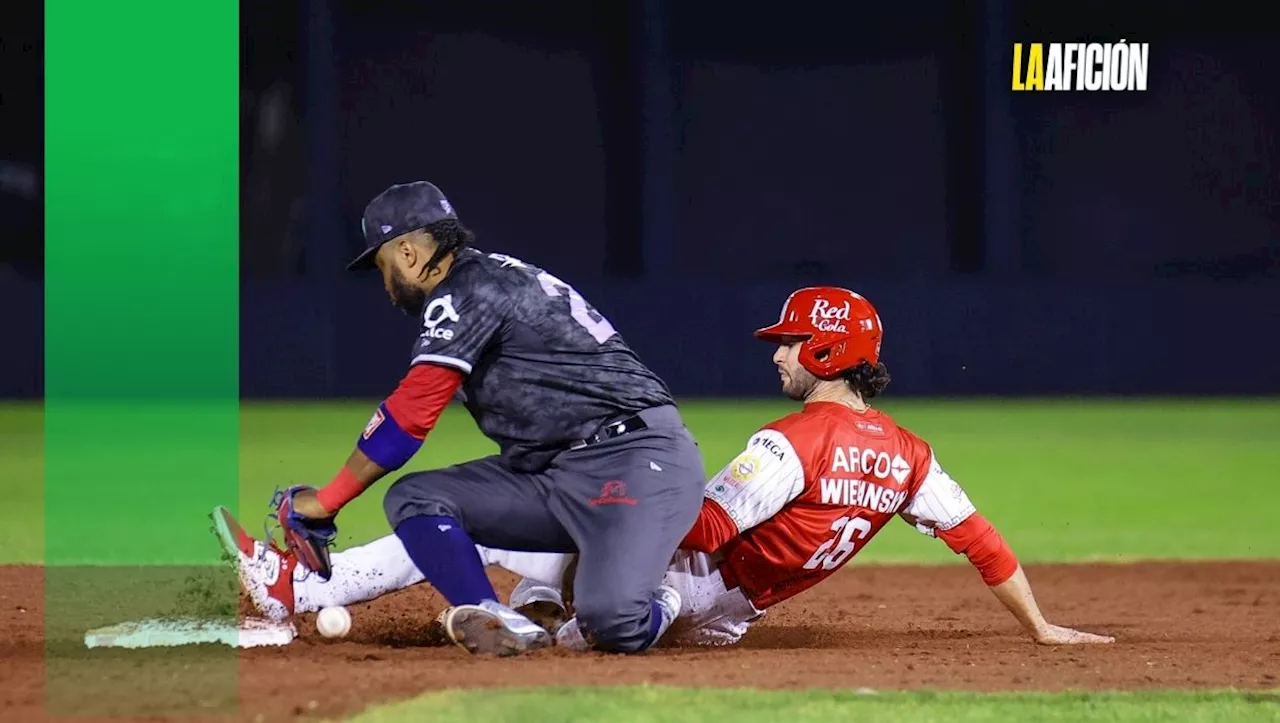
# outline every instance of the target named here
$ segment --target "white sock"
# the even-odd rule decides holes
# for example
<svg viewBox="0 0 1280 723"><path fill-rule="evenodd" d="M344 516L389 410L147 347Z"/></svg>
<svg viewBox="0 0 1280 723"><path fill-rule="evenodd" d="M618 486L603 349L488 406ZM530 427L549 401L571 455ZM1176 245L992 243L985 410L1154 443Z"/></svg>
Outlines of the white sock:
<svg viewBox="0 0 1280 723"><path fill-rule="evenodd" d="M332 553L331 558L332 575L327 583L314 574L307 574L300 565L295 568L295 613L313 612L329 606L345 606L373 599L406 588L423 581L424 577L408 555L400 539L392 534L358 547Z"/></svg>
<svg viewBox="0 0 1280 723"><path fill-rule="evenodd" d="M294 573L295 613L314 612L329 606L345 606L374 599L383 595L410 587L426 580L396 535L392 534L360 546L331 554L332 575L327 583L296 565ZM515 552L477 546L477 550L486 566L497 566L517 574L535 579L557 589L562 587L563 574L574 556L569 554Z"/></svg>
<svg viewBox="0 0 1280 723"><path fill-rule="evenodd" d="M547 553L512 551L485 547L477 545L477 549L486 566L496 566L523 577L538 581L542 584L562 592L564 575L569 565L574 560L575 554Z"/></svg>

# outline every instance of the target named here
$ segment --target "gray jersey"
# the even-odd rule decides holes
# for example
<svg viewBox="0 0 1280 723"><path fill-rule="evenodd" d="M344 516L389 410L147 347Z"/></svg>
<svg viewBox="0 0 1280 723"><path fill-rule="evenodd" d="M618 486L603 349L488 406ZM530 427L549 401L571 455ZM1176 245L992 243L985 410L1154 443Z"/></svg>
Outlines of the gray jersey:
<svg viewBox="0 0 1280 723"><path fill-rule="evenodd" d="M605 420L652 407L675 403L664 381L647 368L611 325L571 287L544 270L507 256L466 249L459 253L449 273L428 298L423 311L423 329L413 351L412 363L435 363L459 369L467 375L462 389L466 406L482 432L496 443L514 470L539 471L567 444L594 434Z"/></svg>

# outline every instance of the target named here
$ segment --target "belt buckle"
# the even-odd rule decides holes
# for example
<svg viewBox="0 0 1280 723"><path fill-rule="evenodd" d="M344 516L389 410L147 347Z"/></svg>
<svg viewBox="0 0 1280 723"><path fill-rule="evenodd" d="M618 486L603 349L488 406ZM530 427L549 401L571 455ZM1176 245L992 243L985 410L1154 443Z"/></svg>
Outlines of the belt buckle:
<svg viewBox="0 0 1280 723"><path fill-rule="evenodd" d="M608 429L613 429L617 432L612 436L619 436L623 434L648 428L647 424L639 414L635 414L610 426Z"/></svg>
<svg viewBox="0 0 1280 723"><path fill-rule="evenodd" d="M571 444L570 449L576 449L608 440L637 429L643 429L647 425L636 415L604 426L598 431L585 439L576 441Z"/></svg>
<svg viewBox="0 0 1280 723"><path fill-rule="evenodd" d="M623 420L604 426L589 439L589 442L593 444L605 441L621 435L628 431L626 426L630 419Z"/></svg>

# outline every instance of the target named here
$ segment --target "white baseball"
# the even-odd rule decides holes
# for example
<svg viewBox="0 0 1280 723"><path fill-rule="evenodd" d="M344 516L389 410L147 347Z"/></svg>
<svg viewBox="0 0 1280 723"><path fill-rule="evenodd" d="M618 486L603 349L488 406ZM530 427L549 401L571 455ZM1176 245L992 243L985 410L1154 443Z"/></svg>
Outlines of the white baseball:
<svg viewBox="0 0 1280 723"><path fill-rule="evenodd" d="M338 638L346 636L351 628L352 620L349 611L343 606L324 607L317 615L316 624L319 633L326 638Z"/></svg>

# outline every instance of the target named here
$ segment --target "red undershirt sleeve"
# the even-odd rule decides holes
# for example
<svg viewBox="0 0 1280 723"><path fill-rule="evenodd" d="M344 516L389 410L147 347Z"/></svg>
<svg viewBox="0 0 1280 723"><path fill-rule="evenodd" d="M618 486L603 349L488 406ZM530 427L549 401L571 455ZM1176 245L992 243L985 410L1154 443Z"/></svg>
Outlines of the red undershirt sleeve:
<svg viewBox="0 0 1280 723"><path fill-rule="evenodd" d="M1018 560L999 532L980 514L974 513L963 522L949 530L937 530L936 534L957 554L964 554L981 575L984 582L989 586L996 586L1008 580L1018 568Z"/></svg>
<svg viewBox="0 0 1280 723"><path fill-rule="evenodd" d="M385 402L387 409L400 427L410 436L422 441L434 426L464 379L463 373L457 369L435 364L425 363L413 366Z"/></svg>
<svg viewBox="0 0 1280 723"><path fill-rule="evenodd" d="M704 499L699 515L692 528L679 545L681 549L698 551L710 554L714 552L738 534L737 526L722 507L713 500Z"/></svg>
<svg viewBox="0 0 1280 723"><path fill-rule="evenodd" d="M386 471L398 469L415 454L462 382L464 374L456 369L431 363L424 363L412 366L395 390L379 407L357 442L357 447L373 462ZM317 492L317 500L327 511L334 514L366 489L367 481L360 478L344 464L332 481Z"/></svg>

